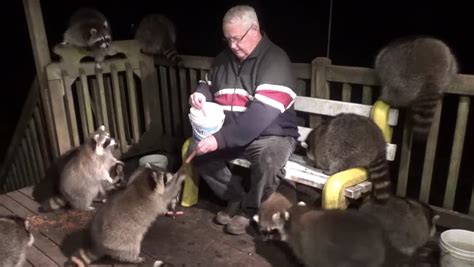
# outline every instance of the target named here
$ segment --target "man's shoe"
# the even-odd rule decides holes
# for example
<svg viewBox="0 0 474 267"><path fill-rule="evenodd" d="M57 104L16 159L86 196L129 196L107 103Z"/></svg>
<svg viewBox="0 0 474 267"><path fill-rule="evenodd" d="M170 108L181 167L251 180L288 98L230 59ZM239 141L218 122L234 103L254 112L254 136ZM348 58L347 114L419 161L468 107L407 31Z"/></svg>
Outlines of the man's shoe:
<svg viewBox="0 0 474 267"><path fill-rule="evenodd" d="M226 208L223 210L218 212L214 220L216 224L224 225L229 224L234 216L240 210L240 206L241 202L240 200L236 201L229 201L227 204Z"/></svg>
<svg viewBox="0 0 474 267"><path fill-rule="evenodd" d="M230 222L231 223L226 224L224 228L226 232L235 235L241 235L246 233L246 229L249 225L250 223L250 219L244 215L242 214L238 214L240 215L235 215Z"/></svg>

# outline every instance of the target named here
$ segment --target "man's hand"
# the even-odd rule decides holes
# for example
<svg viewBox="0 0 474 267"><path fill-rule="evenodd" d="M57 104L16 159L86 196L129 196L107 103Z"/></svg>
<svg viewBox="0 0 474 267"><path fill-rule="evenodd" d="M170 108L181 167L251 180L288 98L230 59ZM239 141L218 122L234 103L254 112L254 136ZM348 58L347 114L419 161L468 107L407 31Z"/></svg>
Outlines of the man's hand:
<svg viewBox="0 0 474 267"><path fill-rule="evenodd" d="M202 140L197 144L196 151L198 155L200 155L215 151L218 147L217 141L213 135L211 135Z"/></svg>
<svg viewBox="0 0 474 267"><path fill-rule="evenodd" d="M193 107L197 109L201 109L206 101L206 98L202 93L196 92L192 94L191 94L189 98L189 104Z"/></svg>

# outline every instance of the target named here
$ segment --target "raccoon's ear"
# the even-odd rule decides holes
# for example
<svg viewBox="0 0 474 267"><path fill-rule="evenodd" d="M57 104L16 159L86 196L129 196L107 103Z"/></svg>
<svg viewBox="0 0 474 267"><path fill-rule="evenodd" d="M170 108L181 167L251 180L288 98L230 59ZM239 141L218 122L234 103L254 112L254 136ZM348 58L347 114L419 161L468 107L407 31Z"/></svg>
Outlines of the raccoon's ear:
<svg viewBox="0 0 474 267"><path fill-rule="evenodd" d="M105 20L103 24L105 28L108 28L108 22L106 21Z"/></svg>
<svg viewBox="0 0 474 267"><path fill-rule="evenodd" d="M440 215L434 215L432 219L432 223L434 226L439 219L440 217Z"/></svg>
<svg viewBox="0 0 474 267"><path fill-rule="evenodd" d="M259 217L257 214L252 217L252 218L254 222L259 223Z"/></svg>
<svg viewBox="0 0 474 267"><path fill-rule="evenodd" d="M100 125L102 126L99 126L98 130L101 131L105 131L106 127L105 129L105 125Z"/></svg>
<svg viewBox="0 0 474 267"><path fill-rule="evenodd" d="M168 184L169 183L176 178L173 174L169 173L164 174L166 175L166 179L165 184Z"/></svg>
<svg viewBox="0 0 474 267"><path fill-rule="evenodd" d="M153 171L152 174L153 179L156 185L155 190L159 195L162 195L164 192L165 191L164 178L162 173L159 174L155 171Z"/></svg>
<svg viewBox="0 0 474 267"><path fill-rule="evenodd" d="M301 141L300 144L300 146L306 149L308 148L308 143L305 141Z"/></svg>
<svg viewBox="0 0 474 267"><path fill-rule="evenodd" d="M90 29L90 34L93 35L95 35L97 33L97 29L93 28Z"/></svg>
<svg viewBox="0 0 474 267"><path fill-rule="evenodd" d="M114 138L111 138L109 144L108 143L107 148L112 147L116 145L116 142Z"/></svg>
<svg viewBox="0 0 474 267"><path fill-rule="evenodd" d="M24 222L24 226L26 230L29 230L30 226L29 224L29 220L27 219L25 219Z"/></svg>
<svg viewBox="0 0 474 267"><path fill-rule="evenodd" d="M284 216L285 221L289 221L290 217L290 215L288 211L284 211L283 214L283 218Z"/></svg>
<svg viewBox="0 0 474 267"><path fill-rule="evenodd" d="M299 201L297 204L297 206L304 206L302 207L306 206L306 203L303 201Z"/></svg>

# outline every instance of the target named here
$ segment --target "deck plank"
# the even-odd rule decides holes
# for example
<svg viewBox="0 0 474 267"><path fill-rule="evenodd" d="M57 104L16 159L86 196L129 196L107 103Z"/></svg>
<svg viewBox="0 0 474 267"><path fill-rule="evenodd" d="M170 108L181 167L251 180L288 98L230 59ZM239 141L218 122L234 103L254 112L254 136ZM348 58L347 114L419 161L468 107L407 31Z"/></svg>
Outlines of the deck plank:
<svg viewBox="0 0 474 267"><path fill-rule="evenodd" d="M21 203L21 205L33 213L33 214L38 215L39 213L38 209L40 206L40 204L19 191L14 191L7 193L7 197L8 196L14 200L19 203Z"/></svg>

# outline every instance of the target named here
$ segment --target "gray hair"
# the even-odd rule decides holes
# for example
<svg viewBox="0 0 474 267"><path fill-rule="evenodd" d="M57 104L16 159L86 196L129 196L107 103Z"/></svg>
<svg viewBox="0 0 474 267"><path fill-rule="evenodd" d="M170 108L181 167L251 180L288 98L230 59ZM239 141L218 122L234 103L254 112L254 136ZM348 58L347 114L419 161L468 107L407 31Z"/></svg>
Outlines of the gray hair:
<svg viewBox="0 0 474 267"><path fill-rule="evenodd" d="M239 5L233 7L226 12L223 19L223 24L227 24L239 22L243 23L249 26L253 24L259 27L259 23L256 12L255 11L253 7L246 5Z"/></svg>

